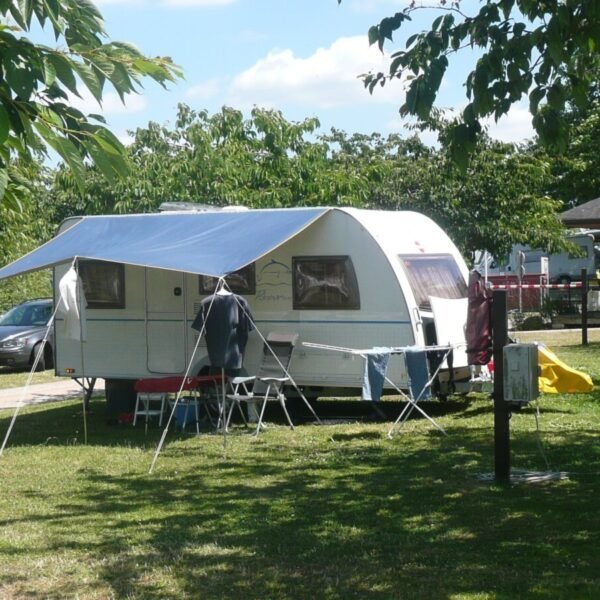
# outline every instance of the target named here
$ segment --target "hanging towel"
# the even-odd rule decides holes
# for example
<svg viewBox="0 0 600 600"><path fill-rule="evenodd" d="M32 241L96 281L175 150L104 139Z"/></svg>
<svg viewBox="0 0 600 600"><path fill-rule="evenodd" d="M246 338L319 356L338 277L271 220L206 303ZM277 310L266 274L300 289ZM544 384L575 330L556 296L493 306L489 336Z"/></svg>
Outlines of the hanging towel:
<svg viewBox="0 0 600 600"><path fill-rule="evenodd" d="M86 319L85 315L86 301L81 281L75 268L71 267L59 281L59 288L61 304L60 310L63 316L63 333L66 338L81 341L86 341Z"/></svg>
<svg viewBox="0 0 600 600"><path fill-rule="evenodd" d="M408 377L409 379L408 383L412 399L421 401L431 399L431 386L427 386L430 377L427 365L427 352L423 349L415 349L407 348L404 353Z"/></svg>
<svg viewBox="0 0 600 600"><path fill-rule="evenodd" d="M492 298L491 293L485 286L484 280L477 271L472 271L469 276L468 293L468 305L466 327L467 356L469 365L486 365L492 357L492 339L491 306Z"/></svg>
<svg viewBox="0 0 600 600"><path fill-rule="evenodd" d="M391 351L389 348L373 348L370 352L365 354L365 370L363 379L362 396L362 400L373 401L379 401L382 392Z"/></svg>

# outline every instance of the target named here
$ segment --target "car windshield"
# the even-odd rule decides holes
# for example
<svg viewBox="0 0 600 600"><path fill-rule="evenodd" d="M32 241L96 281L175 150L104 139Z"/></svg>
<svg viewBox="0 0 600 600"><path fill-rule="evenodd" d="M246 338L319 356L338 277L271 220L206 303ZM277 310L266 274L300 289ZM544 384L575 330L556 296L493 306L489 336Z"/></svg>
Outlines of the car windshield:
<svg viewBox="0 0 600 600"><path fill-rule="evenodd" d="M47 324L52 312L52 308L51 304L29 304L27 305L19 305L11 309L6 313L0 317L0 326L43 326Z"/></svg>

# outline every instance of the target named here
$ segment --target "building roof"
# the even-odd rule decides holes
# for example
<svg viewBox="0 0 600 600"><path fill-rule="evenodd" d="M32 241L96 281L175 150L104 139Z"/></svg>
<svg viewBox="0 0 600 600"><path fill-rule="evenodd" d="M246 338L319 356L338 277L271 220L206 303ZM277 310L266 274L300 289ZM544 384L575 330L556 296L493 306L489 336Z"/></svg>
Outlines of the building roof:
<svg viewBox="0 0 600 600"><path fill-rule="evenodd" d="M596 228L600 228L600 197L565 211L560 214L560 219L566 227Z"/></svg>

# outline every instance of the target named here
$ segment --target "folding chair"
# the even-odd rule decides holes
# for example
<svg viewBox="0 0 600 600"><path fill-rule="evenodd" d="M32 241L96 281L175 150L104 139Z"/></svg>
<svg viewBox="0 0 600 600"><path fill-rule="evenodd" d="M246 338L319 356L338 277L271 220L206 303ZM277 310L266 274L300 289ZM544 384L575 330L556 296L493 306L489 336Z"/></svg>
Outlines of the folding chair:
<svg viewBox="0 0 600 600"><path fill-rule="evenodd" d="M266 339L258 372L256 376L246 377L235 377L230 380L233 392L226 395L227 401L231 404L227 418L228 425L235 405L241 410L241 404L245 403L248 408L255 408L256 404L261 403L260 411L255 436L264 426L263 419L266 406L268 401L279 401L291 430L295 429L286 407L286 398L283 392L284 385L290 381L288 370L293 350L298 338L298 334L276 333L270 333Z"/></svg>
<svg viewBox="0 0 600 600"><path fill-rule="evenodd" d="M137 425L138 416L145 416L145 427L146 433L148 428L148 418L151 416L159 416L159 426L163 425L162 424L166 401L167 394L163 392L158 392L146 391L140 383L142 380L138 380L135 387L137 394L135 407L134 411L133 426Z"/></svg>

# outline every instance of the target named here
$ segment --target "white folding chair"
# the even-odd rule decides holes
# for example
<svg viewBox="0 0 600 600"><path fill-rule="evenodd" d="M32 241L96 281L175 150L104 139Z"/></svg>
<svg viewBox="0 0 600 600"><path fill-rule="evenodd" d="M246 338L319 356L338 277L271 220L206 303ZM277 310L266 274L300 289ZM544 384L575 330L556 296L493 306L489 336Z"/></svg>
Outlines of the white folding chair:
<svg viewBox="0 0 600 600"><path fill-rule="evenodd" d="M261 404L255 436L259 433L261 429L265 427L263 419L267 403L271 401L278 401L289 425L293 431L294 427L286 406L286 398L283 390L286 383L290 381L288 370L293 350L298 338L298 334L278 333L270 333L266 339L258 372L255 376L247 377L236 377L229 380L233 391L225 397L230 405L227 421L228 426L234 407L238 406L242 411L241 404L245 403L249 411L256 411L256 405Z"/></svg>

